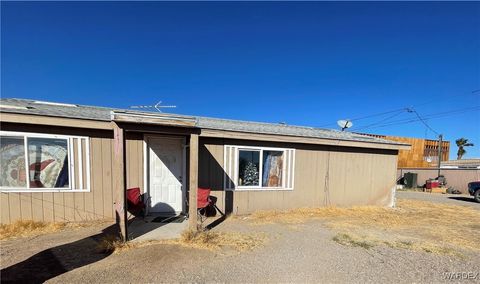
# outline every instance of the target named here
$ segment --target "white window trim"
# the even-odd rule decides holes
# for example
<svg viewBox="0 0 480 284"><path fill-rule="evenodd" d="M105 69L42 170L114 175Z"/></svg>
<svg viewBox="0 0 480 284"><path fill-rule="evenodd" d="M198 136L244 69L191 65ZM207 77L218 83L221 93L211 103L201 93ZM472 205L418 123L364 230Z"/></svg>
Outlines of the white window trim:
<svg viewBox="0 0 480 284"><path fill-rule="evenodd" d="M235 182L238 183L239 174L238 167L239 152L242 151L246 151L259 152L259 170L258 168L259 174L259 185L257 186L245 186L237 185L236 188L241 189L262 189L261 185L263 180L263 175L262 171L263 167L263 153L262 149L260 149L249 147L240 147L236 149L237 155L237 156L235 160L235 165L234 170L235 168L236 177Z"/></svg>
<svg viewBox="0 0 480 284"><path fill-rule="evenodd" d="M27 187L0 187L0 192L9 193L19 193L23 192L30 193L44 193L67 192L90 192L90 150L89 137L85 136L62 135L26 132L0 131L0 136L4 136L23 137L25 150L25 167L28 172L28 147L27 138L39 138L62 139L67 140L67 144L69 171L69 188L37 188L33 189L29 187L29 184L27 180ZM75 189L75 178L74 173L77 166L79 167L79 178L82 178L79 182L83 187L83 170L82 159L79 159L78 164L80 165L75 164L74 155L73 139L78 139L79 143L83 140L85 141L86 179L87 183L85 188ZM78 146L78 153L80 153L81 142Z"/></svg>
<svg viewBox="0 0 480 284"><path fill-rule="evenodd" d="M266 147L235 145L224 145L224 169L231 173L232 166L233 168L233 188L228 188L226 179L229 178L226 173L224 177L224 190L229 191L292 191L294 188L294 179L295 149L289 148ZM263 151L279 151L283 152L284 160L287 160L287 155L291 155L288 158L288 165L290 169L289 171L287 167L287 163L283 162L282 175L282 187L265 187L261 186L263 177ZM260 151L259 164L259 186L238 186L239 168L238 160L239 158L239 151ZM233 161L229 161L227 166L227 148L233 149ZM291 180L291 188L286 184L287 178ZM229 152L231 157L231 152Z"/></svg>

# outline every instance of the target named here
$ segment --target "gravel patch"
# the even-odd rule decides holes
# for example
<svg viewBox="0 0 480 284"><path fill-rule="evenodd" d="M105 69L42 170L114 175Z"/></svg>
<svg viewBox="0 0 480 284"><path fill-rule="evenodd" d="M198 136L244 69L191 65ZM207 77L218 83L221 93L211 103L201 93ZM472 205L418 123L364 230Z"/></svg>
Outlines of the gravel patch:
<svg viewBox="0 0 480 284"><path fill-rule="evenodd" d="M264 233L269 237L266 245L253 251L240 252L229 250L217 250L213 251L188 248L172 245L156 245L116 255L112 255L95 263L70 271L50 280L49 283L80 282L100 283L105 282L236 282L257 282L268 283L291 282L366 283L402 283L449 282L443 278L446 272L480 271L480 256L471 254L465 259L454 257L400 249L396 249L381 245L368 249L340 245L332 240L335 234L327 229L321 221L309 222L304 224L292 226L278 224L252 225L240 220L224 223L219 230L229 231L248 228L252 231Z"/></svg>
<svg viewBox="0 0 480 284"><path fill-rule="evenodd" d="M379 243L368 249L362 247L343 245L333 240L337 233L327 227L323 220L313 220L298 224L255 224L241 218L227 220L216 227L214 231L256 233L264 235L266 240L265 244L252 250L242 251L226 248L214 250L198 249L169 244L156 244L109 255L101 254L95 249L104 228L89 228L52 234L29 239L18 239L1 242L2 272L2 283L8 280L21 280L25 282L72 283L192 282L232 282L269 283L288 282L367 283L448 283L461 281L463 283L480 283L480 277L465 280L459 279L453 281L445 278L445 273L467 272L476 273L480 272L480 255L467 252L464 257L437 254L391 247ZM428 198L444 200L446 196L414 193L415 199ZM400 192L397 198L404 198L411 193Z"/></svg>
<svg viewBox="0 0 480 284"><path fill-rule="evenodd" d="M420 192L410 191L396 191L396 197L400 199L409 199L426 201L449 204L453 205L468 206L480 210L480 203L475 202L472 196L466 195L449 194L431 193Z"/></svg>

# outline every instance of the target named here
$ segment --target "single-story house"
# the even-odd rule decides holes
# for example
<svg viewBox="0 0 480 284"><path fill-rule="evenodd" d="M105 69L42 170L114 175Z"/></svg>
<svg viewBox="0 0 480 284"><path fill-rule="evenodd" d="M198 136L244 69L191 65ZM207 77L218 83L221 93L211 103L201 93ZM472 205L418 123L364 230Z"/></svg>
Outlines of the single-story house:
<svg viewBox="0 0 480 284"><path fill-rule="evenodd" d="M302 207L369 205L392 206L394 202L398 150L410 148L407 144L346 132L281 124L252 122L99 107L21 99L0 99L1 140L0 153L1 224L23 219L46 221L79 221L115 218L126 227L126 209L125 192L127 188L138 187L148 196L148 210L152 213L196 213L196 187L211 188L220 208L230 214L244 214L263 209L284 209ZM197 218L190 218L191 225L195 224Z"/></svg>

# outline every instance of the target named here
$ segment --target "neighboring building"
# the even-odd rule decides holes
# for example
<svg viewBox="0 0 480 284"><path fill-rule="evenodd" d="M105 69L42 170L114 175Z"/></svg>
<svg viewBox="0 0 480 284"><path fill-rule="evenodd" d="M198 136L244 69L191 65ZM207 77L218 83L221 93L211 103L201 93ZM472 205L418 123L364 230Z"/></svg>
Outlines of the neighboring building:
<svg viewBox="0 0 480 284"><path fill-rule="evenodd" d="M78 221L116 218L122 228L126 228L125 188L138 187L149 197L149 211L158 214L187 212L196 215L196 192L192 188L203 187L212 189L212 194L218 197L218 206L228 213L243 214L262 209L283 209L301 207L368 205L392 206L394 199L398 150L408 150L409 144L351 133L307 127L219 119L160 113L144 112L17 99L0 99L1 140L0 147L1 224L23 219L46 221Z"/></svg>
<svg viewBox="0 0 480 284"><path fill-rule="evenodd" d="M398 168L425 168L438 167L438 147L439 143L438 140L423 139L417 138L402 137L371 134L363 134L370 136L412 145L409 150L400 150L398 160ZM450 141L442 141L442 161L446 161L449 159Z"/></svg>
<svg viewBox="0 0 480 284"><path fill-rule="evenodd" d="M441 166L441 168L450 169L480 169L480 159L459 159L461 160L456 160L442 161Z"/></svg>

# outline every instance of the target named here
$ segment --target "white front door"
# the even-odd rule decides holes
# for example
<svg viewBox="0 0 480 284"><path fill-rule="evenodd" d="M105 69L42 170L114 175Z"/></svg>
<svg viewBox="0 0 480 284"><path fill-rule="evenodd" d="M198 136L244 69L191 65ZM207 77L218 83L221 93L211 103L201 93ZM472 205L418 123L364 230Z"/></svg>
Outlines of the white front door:
<svg viewBox="0 0 480 284"><path fill-rule="evenodd" d="M183 185L182 181L183 165L183 138L178 138L161 137L157 138L148 138L149 152L149 178L150 212L169 213L177 213L182 211L183 199Z"/></svg>

